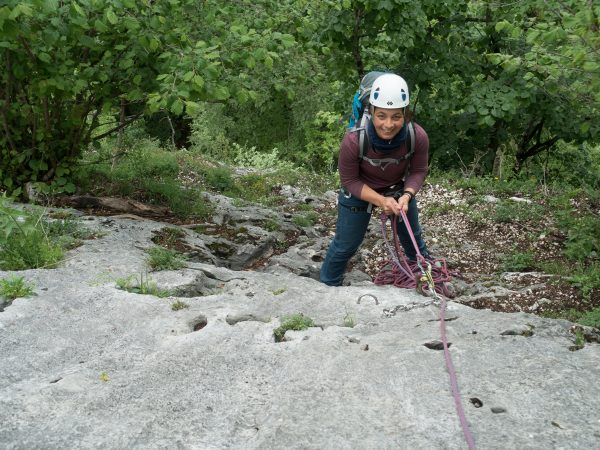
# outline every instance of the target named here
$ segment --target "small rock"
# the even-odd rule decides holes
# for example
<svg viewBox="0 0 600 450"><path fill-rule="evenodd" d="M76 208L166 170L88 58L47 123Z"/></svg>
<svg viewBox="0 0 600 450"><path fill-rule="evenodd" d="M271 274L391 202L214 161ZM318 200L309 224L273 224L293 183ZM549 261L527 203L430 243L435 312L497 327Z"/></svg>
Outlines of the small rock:
<svg viewBox="0 0 600 450"><path fill-rule="evenodd" d="M501 413L505 413L507 411L506 408L502 407L497 407L491 407L491 412L497 414Z"/></svg>
<svg viewBox="0 0 600 450"><path fill-rule="evenodd" d="M510 197L509 199L516 202L526 203L530 204L534 202L531 201L533 200L527 199L516 197Z"/></svg>

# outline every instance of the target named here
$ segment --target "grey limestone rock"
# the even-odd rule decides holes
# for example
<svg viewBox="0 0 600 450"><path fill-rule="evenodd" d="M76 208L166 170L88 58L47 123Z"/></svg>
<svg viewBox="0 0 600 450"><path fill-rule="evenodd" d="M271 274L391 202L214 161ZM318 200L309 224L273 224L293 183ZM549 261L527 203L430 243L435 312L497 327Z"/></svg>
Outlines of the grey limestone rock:
<svg viewBox="0 0 600 450"><path fill-rule="evenodd" d="M450 449L467 448L459 424L442 351L424 345L440 339L440 308L412 291L372 285L329 288L312 279L289 272L237 271L207 263L190 262L184 270L150 273L161 287L178 290L188 307L175 311L170 306L180 297L160 298L117 290L114 279L145 271L145 250L153 245L152 234L166 224L115 217L108 224L93 218L87 223L105 230L105 235L70 251L64 263L56 269L25 270L19 274L35 285L36 296L17 299L0 314L0 444L6 449L122 448L133 449ZM568 350L573 343L572 323L524 314L496 313L450 302L447 307L446 331L468 422L479 449L592 449L600 445L600 383L596 382L600 360L600 344L588 343L576 351ZM275 344L273 333L282 317L302 313L320 327L288 334L289 340ZM534 330L529 336L505 330ZM343 326L347 317L352 317L353 327ZM391 308L399 311L393 315L382 314Z"/></svg>

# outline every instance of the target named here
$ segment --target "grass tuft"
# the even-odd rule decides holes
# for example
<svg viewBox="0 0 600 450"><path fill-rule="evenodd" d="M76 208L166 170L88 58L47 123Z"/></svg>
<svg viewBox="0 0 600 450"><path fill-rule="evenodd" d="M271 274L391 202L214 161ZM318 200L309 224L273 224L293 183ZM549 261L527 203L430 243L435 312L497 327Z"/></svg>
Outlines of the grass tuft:
<svg viewBox="0 0 600 450"><path fill-rule="evenodd" d="M274 330L274 337L276 342L282 342L286 331L291 330L300 331L314 326L314 323L312 319L301 314L295 314L290 316L284 316L282 323L279 327Z"/></svg>
<svg viewBox="0 0 600 450"><path fill-rule="evenodd" d="M147 251L148 255L146 262L151 269L155 271L168 270L178 270L186 266L186 260L185 256L176 251L161 247L152 247Z"/></svg>
<svg viewBox="0 0 600 450"><path fill-rule="evenodd" d="M22 297L27 297L33 294L34 290L34 286L26 281L23 277L13 275L9 277L0 280L0 296L10 301Z"/></svg>

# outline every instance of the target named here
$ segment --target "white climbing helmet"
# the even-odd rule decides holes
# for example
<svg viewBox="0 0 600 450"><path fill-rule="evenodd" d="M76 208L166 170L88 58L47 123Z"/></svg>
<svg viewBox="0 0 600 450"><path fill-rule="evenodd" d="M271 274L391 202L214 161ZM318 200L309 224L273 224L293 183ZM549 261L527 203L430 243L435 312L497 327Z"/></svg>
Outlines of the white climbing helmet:
<svg viewBox="0 0 600 450"><path fill-rule="evenodd" d="M403 108L409 105L409 91L406 81L401 77L395 74L387 73L378 77L373 83L370 94L369 103L375 107L389 109Z"/></svg>

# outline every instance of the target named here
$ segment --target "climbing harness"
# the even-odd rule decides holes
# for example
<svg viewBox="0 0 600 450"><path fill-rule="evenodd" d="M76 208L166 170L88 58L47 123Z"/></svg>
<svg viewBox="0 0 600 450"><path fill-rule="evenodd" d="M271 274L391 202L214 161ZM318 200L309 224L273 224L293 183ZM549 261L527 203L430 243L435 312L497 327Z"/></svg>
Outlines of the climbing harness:
<svg viewBox="0 0 600 450"><path fill-rule="evenodd" d="M405 212L401 209L401 216L416 251L416 262L408 262L400 247L395 222L391 221L394 239L394 247L392 247L387 238L386 227L388 216L382 214L382 229L385 242L390 254L390 261L384 264L380 272L375 279L375 284L393 284L398 287L416 288L422 295L428 295L433 298L421 303L413 302L406 305L400 305L390 309L384 309L383 314L387 317L392 317L399 311L407 311L419 307L423 307L431 305L440 306L440 331L446 365L450 380L451 388L457 413L469 450L476 450L475 442L469 428L461 400L456 374L448 347L445 322L446 304L446 297L450 297L445 283L450 280L450 274L443 259L425 258L421 255ZM398 220L398 216L393 216L393 220Z"/></svg>

